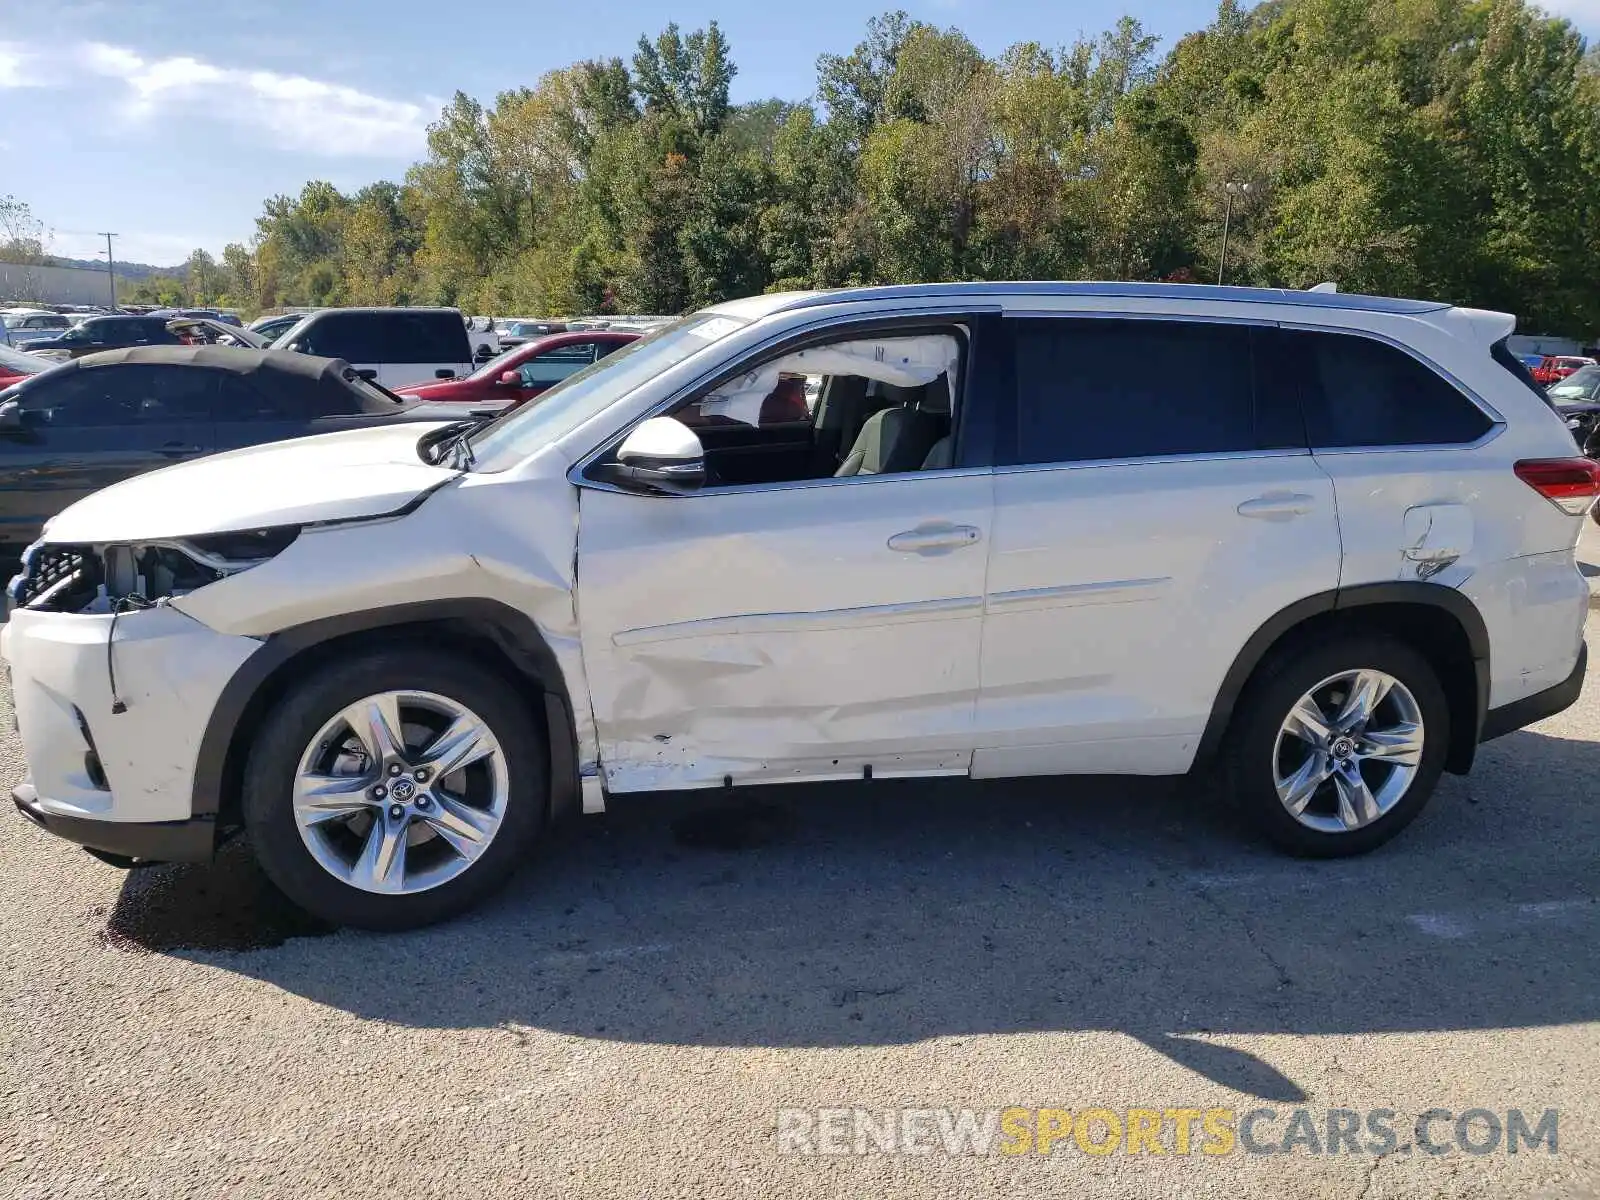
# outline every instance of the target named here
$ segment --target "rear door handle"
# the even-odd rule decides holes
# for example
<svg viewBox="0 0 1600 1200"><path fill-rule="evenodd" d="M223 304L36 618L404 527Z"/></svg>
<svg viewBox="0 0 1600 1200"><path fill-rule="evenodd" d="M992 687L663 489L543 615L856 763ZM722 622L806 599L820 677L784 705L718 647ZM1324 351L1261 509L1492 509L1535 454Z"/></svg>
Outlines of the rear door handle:
<svg viewBox="0 0 1600 1200"><path fill-rule="evenodd" d="M434 371L434 377L437 379L451 379L455 378L456 373L453 369L441 368Z"/></svg>
<svg viewBox="0 0 1600 1200"><path fill-rule="evenodd" d="M198 455L204 452L200 446L191 446L175 441L163 444L159 451L162 456L176 459Z"/></svg>
<svg viewBox="0 0 1600 1200"><path fill-rule="evenodd" d="M1274 521L1286 521L1310 512L1314 506L1314 497L1296 493L1272 493L1244 501L1238 505L1236 510L1241 516Z"/></svg>
<svg viewBox="0 0 1600 1200"><path fill-rule="evenodd" d="M888 539L887 545L891 550L928 555L942 554L978 543L981 539L981 531L974 526L951 524L947 522L934 522L895 534Z"/></svg>

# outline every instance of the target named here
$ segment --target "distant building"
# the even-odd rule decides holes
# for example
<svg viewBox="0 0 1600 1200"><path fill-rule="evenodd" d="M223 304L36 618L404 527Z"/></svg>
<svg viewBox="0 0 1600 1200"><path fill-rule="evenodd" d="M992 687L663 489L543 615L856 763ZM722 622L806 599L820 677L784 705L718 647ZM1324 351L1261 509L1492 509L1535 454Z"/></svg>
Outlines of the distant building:
<svg viewBox="0 0 1600 1200"><path fill-rule="evenodd" d="M0 262L0 303L15 304L30 302L50 304L107 304L112 302L111 285L106 271L78 267L36 266Z"/></svg>

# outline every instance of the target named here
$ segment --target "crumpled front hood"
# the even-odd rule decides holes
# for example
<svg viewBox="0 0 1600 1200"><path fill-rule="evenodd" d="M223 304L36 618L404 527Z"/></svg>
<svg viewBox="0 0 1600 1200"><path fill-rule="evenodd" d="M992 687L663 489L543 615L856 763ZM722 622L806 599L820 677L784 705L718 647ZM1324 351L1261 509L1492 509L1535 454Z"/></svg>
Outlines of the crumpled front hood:
<svg viewBox="0 0 1600 1200"><path fill-rule="evenodd" d="M257 528L381 516L400 509L461 472L421 462L415 449L420 438L440 425L413 422L272 443L202 458L123 481L79 501L46 523L45 540L58 543L98 543L187 537Z"/></svg>

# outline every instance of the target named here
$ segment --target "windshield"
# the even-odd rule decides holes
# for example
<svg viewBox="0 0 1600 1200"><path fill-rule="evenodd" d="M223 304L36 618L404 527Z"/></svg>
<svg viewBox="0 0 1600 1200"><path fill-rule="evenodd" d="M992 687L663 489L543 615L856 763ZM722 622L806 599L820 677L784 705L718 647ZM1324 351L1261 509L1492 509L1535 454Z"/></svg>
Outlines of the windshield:
<svg viewBox="0 0 1600 1200"><path fill-rule="evenodd" d="M1556 396L1585 395L1595 390L1596 386L1600 384L1600 366L1586 365L1567 377L1552 385L1549 390L1550 394Z"/></svg>
<svg viewBox="0 0 1600 1200"><path fill-rule="evenodd" d="M537 402L524 405L472 434L468 443L479 470L503 471L548 443L578 427L644 383L749 323L745 320L714 313L698 313L682 319L625 346L578 371L544 393Z"/></svg>

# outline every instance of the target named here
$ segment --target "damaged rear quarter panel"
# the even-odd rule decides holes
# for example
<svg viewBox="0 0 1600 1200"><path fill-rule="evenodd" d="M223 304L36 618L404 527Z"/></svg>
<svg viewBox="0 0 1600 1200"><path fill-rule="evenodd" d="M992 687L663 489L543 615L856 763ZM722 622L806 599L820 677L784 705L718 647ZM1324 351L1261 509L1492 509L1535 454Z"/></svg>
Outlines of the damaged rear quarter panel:
<svg viewBox="0 0 1600 1200"><path fill-rule="evenodd" d="M579 640L574 595L578 496L565 477L567 461L551 447L514 472L468 475L436 491L415 510L400 517L307 528L289 548L270 561L175 600L172 606L220 632L260 637L317 620L414 603L468 598L498 601L530 617L556 656L572 706L581 764L596 761L596 741Z"/></svg>

